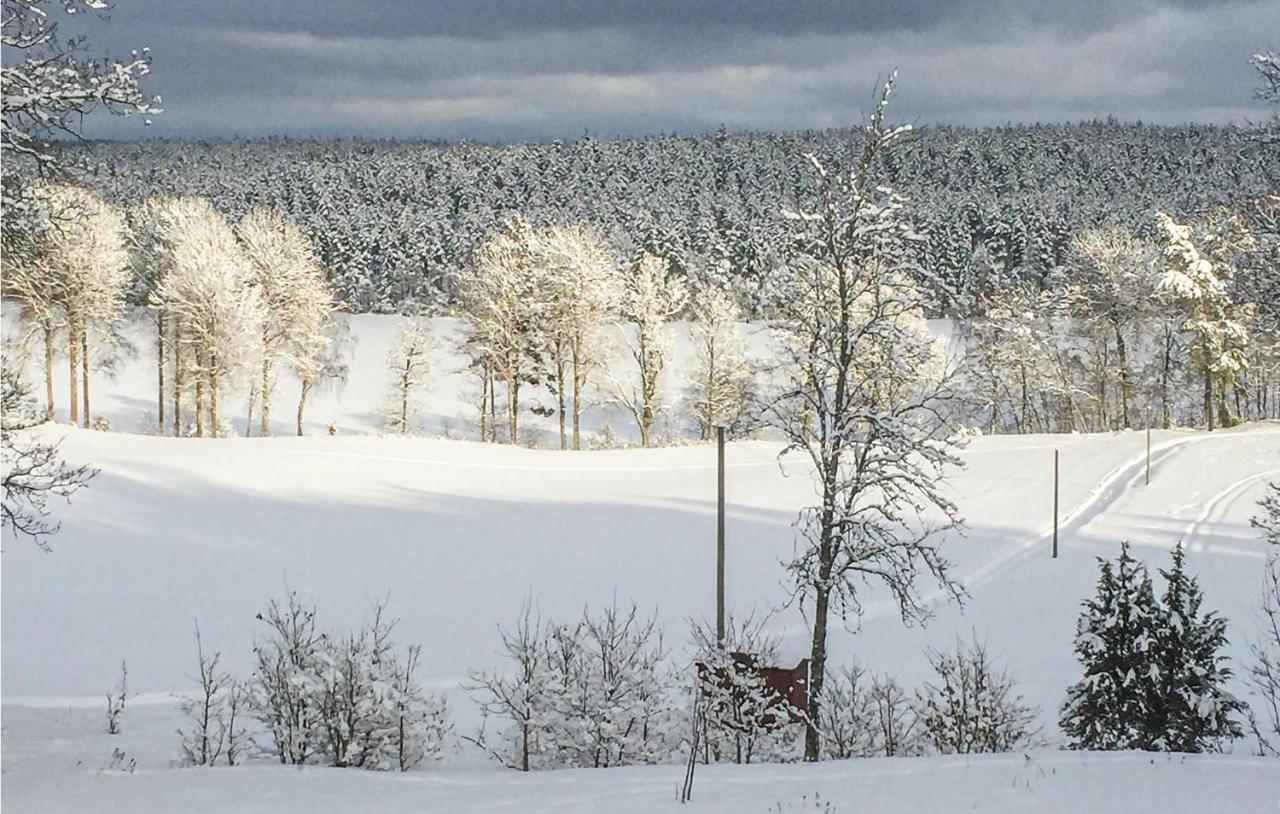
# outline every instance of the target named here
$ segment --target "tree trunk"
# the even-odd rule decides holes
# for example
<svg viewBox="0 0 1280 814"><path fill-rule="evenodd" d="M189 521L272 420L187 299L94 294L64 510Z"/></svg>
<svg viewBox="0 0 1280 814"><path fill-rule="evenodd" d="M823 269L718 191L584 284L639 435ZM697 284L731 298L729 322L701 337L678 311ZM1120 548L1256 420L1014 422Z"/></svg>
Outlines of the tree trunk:
<svg viewBox="0 0 1280 814"><path fill-rule="evenodd" d="M1130 416L1131 384L1127 356L1127 351L1122 330L1118 323L1114 323L1114 330L1117 343L1118 373L1121 388L1122 426L1126 429L1131 428Z"/></svg>
<svg viewBox="0 0 1280 814"><path fill-rule="evenodd" d="M565 361L562 357L562 353L557 353L556 368L559 428L560 450L568 450L568 442L566 428L566 405L565 382Z"/></svg>
<svg viewBox="0 0 1280 814"><path fill-rule="evenodd" d="M516 445L518 438L518 412L519 390L519 381L517 377L513 375L507 379L508 400L509 444Z"/></svg>
<svg viewBox="0 0 1280 814"><path fill-rule="evenodd" d="M1212 376L1209 368L1206 364L1204 371L1204 401L1203 408L1208 431L1213 431L1214 427L1212 388Z"/></svg>
<svg viewBox="0 0 1280 814"><path fill-rule="evenodd" d="M205 408L204 387L203 371L196 370L195 415L195 433L196 437L203 437L204 433L204 412Z"/></svg>
<svg viewBox="0 0 1280 814"><path fill-rule="evenodd" d="M573 442L573 450L581 450L580 418L582 410L581 397L585 376L580 356L579 343L575 342L573 349L572 367L573 383L573 420L572 424Z"/></svg>
<svg viewBox="0 0 1280 814"><path fill-rule="evenodd" d="M411 362L406 361L406 371L402 376L400 385L401 397L399 424L399 430L400 434L407 434L408 430L407 418L409 394L410 389L407 368Z"/></svg>
<svg viewBox="0 0 1280 814"><path fill-rule="evenodd" d="M82 381L83 423L84 428L91 428L89 374L89 355L87 341L87 328L82 328L80 335Z"/></svg>
<svg viewBox="0 0 1280 814"><path fill-rule="evenodd" d="M246 412L244 436L249 438L252 434L253 418L253 414L254 410L257 405L258 395L258 385L254 383L250 385L248 404Z"/></svg>
<svg viewBox="0 0 1280 814"><path fill-rule="evenodd" d="M210 398L209 407L210 435L215 438L219 436L218 409L218 380L216 375L210 375L209 390Z"/></svg>
<svg viewBox="0 0 1280 814"><path fill-rule="evenodd" d="M312 381L308 379L304 379L301 386L300 396L297 409L297 437L303 437L303 425L305 404L310 390L312 386Z"/></svg>
<svg viewBox="0 0 1280 814"><path fill-rule="evenodd" d="M481 387L479 407L479 436L482 443L487 440L487 432L488 428L487 415L487 405L489 382L489 377L487 365L481 365Z"/></svg>
<svg viewBox="0 0 1280 814"><path fill-rule="evenodd" d="M823 689L827 654L827 632L830 588L829 581L834 559L833 543L831 539L832 511L824 508L822 520L819 585L815 586L815 601L808 684L808 722L806 726L804 759L807 763L819 761L821 745L817 723L820 711L820 697Z"/></svg>
<svg viewBox="0 0 1280 814"><path fill-rule="evenodd" d="M163 434L165 421L165 404L164 345L165 341L164 330L164 319L163 312L158 311L156 315L156 325L157 379L158 384L157 401L158 410L157 417L157 426L161 434Z"/></svg>
<svg viewBox="0 0 1280 814"><path fill-rule="evenodd" d="M46 396L46 410L45 421L52 421L55 413L53 375L53 365L55 333L51 318L45 318L42 322Z"/></svg>
<svg viewBox="0 0 1280 814"><path fill-rule="evenodd" d="M487 374L489 381L489 403L488 407L489 411L490 439L492 443L497 443L497 431L496 402L496 379L490 366Z"/></svg>
<svg viewBox="0 0 1280 814"><path fill-rule="evenodd" d="M262 371L261 392L261 412L260 435L265 436L270 435L270 394L271 390L270 383L270 357L264 357Z"/></svg>
<svg viewBox="0 0 1280 814"><path fill-rule="evenodd" d="M1172 363L1173 333L1167 324L1165 330L1164 343L1162 359L1162 367L1160 379L1160 392L1163 429L1170 429L1172 422L1172 415L1169 400L1169 382Z"/></svg>
<svg viewBox="0 0 1280 814"><path fill-rule="evenodd" d="M171 336L174 344L173 353L173 367L174 371L173 380L173 437L178 437L182 436L181 417L181 397L183 382L180 351L181 347L179 339L180 327L177 317L174 317L171 328Z"/></svg>
<svg viewBox="0 0 1280 814"><path fill-rule="evenodd" d="M69 315L67 327L70 399L70 420L73 425L79 423L79 394L78 390L79 364L78 352L79 346L78 328L74 316Z"/></svg>

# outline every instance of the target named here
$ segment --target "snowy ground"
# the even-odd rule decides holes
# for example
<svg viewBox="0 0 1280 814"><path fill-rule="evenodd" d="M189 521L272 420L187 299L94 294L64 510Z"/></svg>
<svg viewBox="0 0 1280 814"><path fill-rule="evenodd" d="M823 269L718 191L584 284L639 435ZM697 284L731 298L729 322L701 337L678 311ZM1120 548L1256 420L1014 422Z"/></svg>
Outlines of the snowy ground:
<svg viewBox="0 0 1280 814"><path fill-rule="evenodd" d="M191 689L193 618L233 671L247 675L258 609L290 587L319 605L322 626L346 626L364 618L371 602L389 596L401 641L423 643L425 680L448 693L459 731L473 730L476 712L459 686L467 671L498 665L496 625L513 621L524 598L533 597L544 617L565 617L617 597L658 613L675 648L682 649L689 620L713 613L715 451L705 446L571 453L439 440L376 437L372 406L383 382L377 363L394 328L392 318L360 317L360 356L342 399L316 402L307 438L174 439L53 427L69 460L92 462L102 474L66 508L53 554L7 540L2 558L3 804L6 811L622 811L673 809L680 767L561 772L522 777L493 768L479 755L462 749L441 767L404 776L258 765L214 771L176 769L176 694ZM1182 431L1153 433L1152 483L1143 485L1143 434L997 437L973 439L950 489L968 522L968 532L944 544L971 596L964 609L943 602L929 627L906 629L874 594L859 630L833 634L834 663L854 658L911 686L924 676L923 648L976 632L1011 669L1028 701L1040 706L1047 746L1057 745L1056 708L1077 671L1070 644L1079 602L1093 590L1096 556L1113 556L1125 538L1156 567L1180 538L1190 545L1189 568L1201 576L1207 603L1229 619L1232 657L1247 653L1265 553L1248 522L1267 478L1280 478L1280 426L1271 423L1210 434ZM816 791L839 811L1275 811L1280 798L1280 765L1239 755L1193 758L1061 753L1050 748L1031 755L860 761L829 765L699 769L698 811L806 811ZM792 552L792 521L813 490L802 461L777 458L778 445L759 441L732 444L728 452L728 589L730 610L769 612L791 660L804 655L805 620L788 599L778 562ZM112 381L95 381L96 410L124 430L152 405L146 353ZM131 699L120 737L104 734L103 695L114 685L121 658L129 663ZM1062 454L1062 556L1048 558L1052 449ZM449 373L431 398L434 417L464 415L463 376ZM335 438L317 434L336 417L345 433ZM287 431L291 410L281 401L279 431Z"/></svg>

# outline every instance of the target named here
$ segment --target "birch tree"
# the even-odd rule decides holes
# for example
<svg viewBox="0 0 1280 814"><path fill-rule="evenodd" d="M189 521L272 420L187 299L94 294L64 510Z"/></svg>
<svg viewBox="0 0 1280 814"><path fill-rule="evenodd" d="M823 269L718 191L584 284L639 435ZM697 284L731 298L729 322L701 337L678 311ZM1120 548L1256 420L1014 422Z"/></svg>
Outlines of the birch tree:
<svg viewBox="0 0 1280 814"><path fill-rule="evenodd" d="M390 382L386 407L386 426L390 431L403 435L410 433L413 421L420 408L418 399L419 393L426 383L430 370L429 355L434 343L428 324L425 320L415 318L406 321L395 339L387 360Z"/></svg>
<svg viewBox="0 0 1280 814"><path fill-rule="evenodd" d="M667 323L686 305L687 291L685 285L668 273L667 261L646 253L626 276L623 282L619 313L627 330L622 341L627 354L635 364L634 374L628 378L615 377L613 383L614 399L632 414L640 431L642 447L650 446L652 425L666 408L663 386L663 373L670 355L670 342L665 330Z"/></svg>
<svg viewBox="0 0 1280 814"><path fill-rule="evenodd" d="M175 433L180 429L180 397L186 373L195 378L195 435L204 435L206 413L211 434L219 434L219 399L222 388L257 367L261 346L260 339L266 312L253 273L230 225L204 198L181 198L167 201L156 210L164 248L164 268L151 304L169 314L172 324L170 340L175 371L173 384Z"/></svg>
<svg viewBox="0 0 1280 814"><path fill-rule="evenodd" d="M554 378L553 388L558 399L559 430L561 450L569 447L566 425L566 410L572 410L572 449L581 449L580 421L589 373L601 362L604 348L599 333L615 307L617 278L614 262L599 236L589 229L576 225L553 225L535 235L535 261L539 275L539 289L545 305L545 318L542 322L547 364Z"/></svg>
<svg viewBox="0 0 1280 814"><path fill-rule="evenodd" d="M87 188L60 183L38 185L32 192L42 205L48 219L39 230L26 270L18 273L14 293L22 298L30 314L38 320L45 343L46 388L51 400L52 337L55 329L52 305L60 306L69 362L70 418L74 424L82 414L84 427L91 426L90 401L91 329L100 336L111 332L123 317L125 292L130 281L130 259L127 247L127 226L119 211Z"/></svg>
<svg viewBox="0 0 1280 814"><path fill-rule="evenodd" d="M717 287L703 286L694 293L691 306L692 315L691 336L695 351L695 360L688 382L688 397L703 440L711 439L716 426L724 426L730 430L741 429L747 408L754 391L754 371L740 327L741 312L737 304L728 293Z"/></svg>
<svg viewBox="0 0 1280 814"><path fill-rule="evenodd" d="M960 596L939 546L937 532L960 524L957 509L941 489L947 472L960 463L940 409L948 398L950 369L923 321L923 298L912 280L908 248L913 232L904 201L880 185L874 175L886 150L908 130L884 123L894 79L890 78L878 95L859 154L849 168L829 168L813 156L809 158L817 177L815 196L791 213L796 251L776 327L782 368L790 378L766 410L770 422L788 441L786 449L804 452L814 468L818 503L801 511L794 557L787 566L797 598L808 604L811 630L809 706L804 759L816 762L820 753L820 707L827 668L828 625L833 611L843 617L860 613L862 587L868 583L888 591L904 620L928 618L929 608L917 585L922 575L931 578L947 595Z"/></svg>
<svg viewBox="0 0 1280 814"><path fill-rule="evenodd" d="M1073 313L1084 320L1086 328L1113 338L1116 356L1115 368L1120 388L1121 404L1120 425L1125 428L1131 428L1134 393L1131 348L1135 341L1134 335L1150 311L1151 293L1151 271L1158 254L1155 247L1122 228L1110 227L1082 230L1072 241L1071 254L1076 273L1074 279Z"/></svg>
<svg viewBox="0 0 1280 814"><path fill-rule="evenodd" d="M265 314L262 324L261 374L257 389L260 405L260 435L269 435L271 402L276 380L274 367L283 361L291 361L306 374L318 367L330 340L327 328L335 307L335 298L326 281L324 272L310 239L291 221L275 210L258 208L245 214L236 226L236 234L253 271L255 284L262 296ZM314 376L307 376L303 381L314 380Z"/></svg>
<svg viewBox="0 0 1280 814"><path fill-rule="evenodd" d="M518 421L521 386L532 380L538 352L538 342L535 332L540 315L537 281L530 260L530 226L518 216L511 219L475 253L472 267L459 279L458 296L463 311L471 322L472 340L483 349L488 371L506 386L508 441L514 444L518 439Z"/></svg>

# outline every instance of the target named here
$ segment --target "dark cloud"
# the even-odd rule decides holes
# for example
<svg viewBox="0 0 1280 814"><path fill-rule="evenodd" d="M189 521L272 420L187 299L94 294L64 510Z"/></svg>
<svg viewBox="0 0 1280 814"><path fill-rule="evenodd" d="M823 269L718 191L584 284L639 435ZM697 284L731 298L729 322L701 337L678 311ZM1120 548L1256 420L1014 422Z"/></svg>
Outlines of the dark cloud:
<svg viewBox="0 0 1280 814"><path fill-rule="evenodd" d="M736 129L794 129L858 123L877 77L896 66L903 74L898 114L911 119L972 124L1059 120L1109 115L1152 121L1241 121L1266 115L1251 98L1250 53L1270 47L1280 26L1280 2L1211 2L996 0L903 0L709 3L680 0L589 2L389 2L231 0L209 3L120 0L109 22L77 20L96 46L117 53L142 45L151 46L156 66L146 88L163 96L165 111L147 132L132 123L93 117L88 134L113 137L295 134L508 139L574 136L587 129L604 135L709 130L722 123Z"/></svg>

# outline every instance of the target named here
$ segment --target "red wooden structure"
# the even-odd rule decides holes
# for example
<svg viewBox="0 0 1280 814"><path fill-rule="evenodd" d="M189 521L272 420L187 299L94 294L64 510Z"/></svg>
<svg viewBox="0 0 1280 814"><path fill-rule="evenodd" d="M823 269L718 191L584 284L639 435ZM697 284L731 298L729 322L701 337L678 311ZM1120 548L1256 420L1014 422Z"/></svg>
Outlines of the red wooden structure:
<svg viewBox="0 0 1280 814"><path fill-rule="evenodd" d="M802 659L793 669L758 665L756 656L748 653L735 652L728 654L734 663L736 674L752 676L767 690L769 699L764 712L756 723L763 726L772 726L784 717L787 722L804 722L808 705L809 659ZM734 693L745 693L747 689L728 675L723 667L716 667L711 682ZM700 679L704 682L708 681L709 667L699 662L697 666Z"/></svg>

